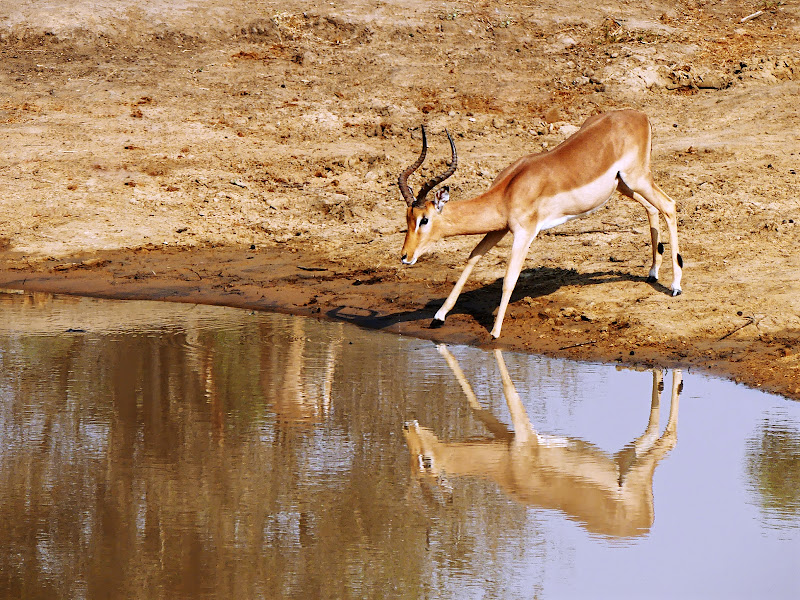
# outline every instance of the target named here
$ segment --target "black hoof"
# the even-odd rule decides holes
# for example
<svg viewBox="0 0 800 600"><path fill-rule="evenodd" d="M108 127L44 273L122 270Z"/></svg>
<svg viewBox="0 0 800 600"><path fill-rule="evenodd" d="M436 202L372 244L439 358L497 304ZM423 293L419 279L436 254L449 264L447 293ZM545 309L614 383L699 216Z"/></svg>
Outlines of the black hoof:
<svg viewBox="0 0 800 600"><path fill-rule="evenodd" d="M652 276L648 276L646 280L647 283L654 283L658 281L658 280L656 277Z"/></svg>
<svg viewBox="0 0 800 600"><path fill-rule="evenodd" d="M434 318L431 322L429 326L430 329L436 329L442 327L444 324L444 320L441 320Z"/></svg>

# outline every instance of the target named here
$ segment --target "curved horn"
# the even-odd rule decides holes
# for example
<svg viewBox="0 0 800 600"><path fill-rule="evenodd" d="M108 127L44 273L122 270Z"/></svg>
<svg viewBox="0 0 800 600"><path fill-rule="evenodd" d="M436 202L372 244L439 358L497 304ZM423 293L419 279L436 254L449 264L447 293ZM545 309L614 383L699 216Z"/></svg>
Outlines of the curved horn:
<svg viewBox="0 0 800 600"><path fill-rule="evenodd" d="M420 190L414 203L417 206L422 205L426 196L434 187L453 175L456 170L458 161L457 154L454 142L448 131L444 130L450 143L452 155L448 170L438 176L432 178L423 185Z"/></svg>
<svg viewBox="0 0 800 600"><path fill-rule="evenodd" d="M424 125L421 126L422 134L422 150L417 161L401 173L398 179L398 183L402 195L408 205L411 206L414 202L413 191L408 185L407 181L409 176L417 169L421 166L425 158L427 150L427 140Z"/></svg>

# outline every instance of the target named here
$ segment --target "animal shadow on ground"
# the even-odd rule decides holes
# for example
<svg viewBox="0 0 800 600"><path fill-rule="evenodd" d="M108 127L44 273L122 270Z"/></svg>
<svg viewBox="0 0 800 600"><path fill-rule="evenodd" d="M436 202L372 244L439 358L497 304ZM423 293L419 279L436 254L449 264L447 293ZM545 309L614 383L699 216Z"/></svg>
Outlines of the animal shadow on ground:
<svg viewBox="0 0 800 600"><path fill-rule="evenodd" d="M669 289L658 282L650 282L646 276L639 276L616 270L599 271L588 273L580 273L573 269L541 267L524 270L520 276L511 298L511 304L527 297L534 299L544 297L566 286L580 286L599 285L623 281L642 283L647 283L655 290L662 293L669 293ZM445 297L429 301L423 306L412 310L383 314L373 310L351 313L346 306L338 307L328 311L327 316L334 319L347 321L360 326L381 329L398 323L425 320L433 320L433 315L444 302ZM502 289L502 277L493 282L470 291L462 291L455 306L448 315L459 314L471 315L482 326L490 330L494 322L494 313L499 305Z"/></svg>

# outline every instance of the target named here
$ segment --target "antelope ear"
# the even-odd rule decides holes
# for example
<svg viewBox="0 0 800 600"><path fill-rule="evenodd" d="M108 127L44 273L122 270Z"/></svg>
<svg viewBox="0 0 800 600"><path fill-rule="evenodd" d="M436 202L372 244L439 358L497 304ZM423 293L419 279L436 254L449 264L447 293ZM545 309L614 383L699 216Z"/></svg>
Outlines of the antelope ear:
<svg viewBox="0 0 800 600"><path fill-rule="evenodd" d="M436 191L434 199L434 204L437 211L440 212L442 211L445 203L449 201L449 186L444 186Z"/></svg>

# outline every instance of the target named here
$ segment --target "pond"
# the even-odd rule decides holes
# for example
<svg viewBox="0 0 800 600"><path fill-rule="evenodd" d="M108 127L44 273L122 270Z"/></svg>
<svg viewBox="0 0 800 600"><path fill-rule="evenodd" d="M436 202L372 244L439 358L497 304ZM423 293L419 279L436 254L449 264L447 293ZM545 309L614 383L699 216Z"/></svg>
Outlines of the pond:
<svg viewBox="0 0 800 600"><path fill-rule="evenodd" d="M709 598L800 598L800 404L691 372L625 369L464 347L448 347L335 323L219 307L149 302L118 302L41 294L3 292L0 301L0 598Z"/></svg>

